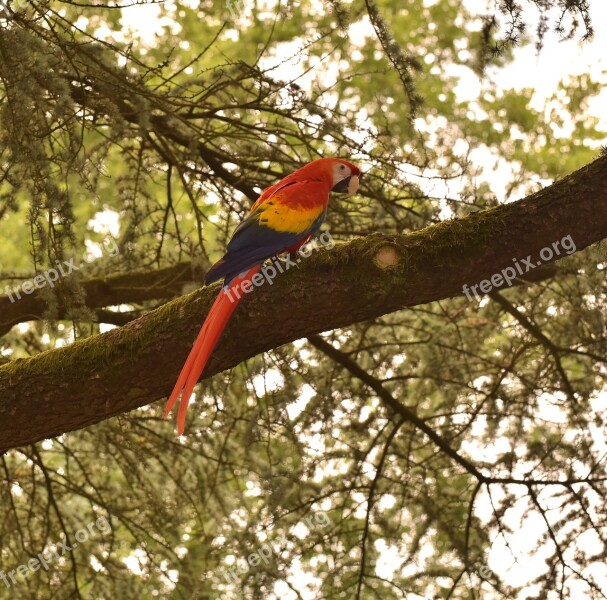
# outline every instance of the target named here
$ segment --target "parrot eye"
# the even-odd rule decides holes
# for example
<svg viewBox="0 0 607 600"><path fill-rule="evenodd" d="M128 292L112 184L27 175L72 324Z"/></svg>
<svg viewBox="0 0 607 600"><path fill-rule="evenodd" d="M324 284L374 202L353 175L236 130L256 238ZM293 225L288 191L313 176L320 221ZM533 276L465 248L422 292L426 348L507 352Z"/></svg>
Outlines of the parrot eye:
<svg viewBox="0 0 607 600"><path fill-rule="evenodd" d="M338 182L346 180L351 174L350 167L346 164L339 162L335 162L332 167L333 182L335 186Z"/></svg>

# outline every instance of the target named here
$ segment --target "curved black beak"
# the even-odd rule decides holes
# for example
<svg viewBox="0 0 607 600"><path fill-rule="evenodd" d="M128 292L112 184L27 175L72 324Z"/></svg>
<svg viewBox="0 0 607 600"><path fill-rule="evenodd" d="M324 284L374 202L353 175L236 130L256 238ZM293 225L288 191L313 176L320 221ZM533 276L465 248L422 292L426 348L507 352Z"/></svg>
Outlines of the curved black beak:
<svg viewBox="0 0 607 600"><path fill-rule="evenodd" d="M349 185L351 180L352 175L338 182L334 187L333 185L332 191L338 193L348 193L349 189Z"/></svg>
<svg viewBox="0 0 607 600"><path fill-rule="evenodd" d="M356 193L359 187L360 174L356 173L342 180L333 186L332 190L333 192L346 194L346 197L349 197Z"/></svg>

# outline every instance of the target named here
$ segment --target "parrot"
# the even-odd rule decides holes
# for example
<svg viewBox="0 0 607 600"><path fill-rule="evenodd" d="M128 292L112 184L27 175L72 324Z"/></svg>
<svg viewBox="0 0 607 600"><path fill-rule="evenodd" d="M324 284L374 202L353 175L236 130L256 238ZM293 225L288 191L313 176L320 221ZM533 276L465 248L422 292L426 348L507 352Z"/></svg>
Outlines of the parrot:
<svg viewBox="0 0 607 600"><path fill-rule="evenodd" d="M177 428L180 436L184 433L187 408L194 388L240 300L237 290L245 282L250 282L260 269L265 261L283 253L295 254L319 229L326 217L330 193L335 192L352 196L358 189L361 170L352 163L339 158L319 158L305 165L264 190L251 208L248 214L236 228L227 246L225 255L210 268L205 277L206 286L223 278L223 284L204 322L187 358L165 407L164 418L169 416L177 400L181 397L177 415Z"/></svg>

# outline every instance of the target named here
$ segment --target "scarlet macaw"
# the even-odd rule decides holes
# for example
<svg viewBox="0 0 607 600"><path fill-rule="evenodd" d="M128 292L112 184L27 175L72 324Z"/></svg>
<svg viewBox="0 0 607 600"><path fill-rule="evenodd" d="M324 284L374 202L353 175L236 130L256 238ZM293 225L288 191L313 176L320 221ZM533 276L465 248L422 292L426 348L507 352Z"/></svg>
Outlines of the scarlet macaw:
<svg viewBox="0 0 607 600"><path fill-rule="evenodd" d="M224 284L206 318L167 403L164 414L166 419L181 394L177 418L178 431L180 435L184 432L187 407L193 390L240 299L239 293L233 298L231 292L242 285L243 281L251 281L265 260L285 252L294 253L318 230L325 218L330 192L346 193L349 197L358 190L360 171L354 164L341 159L321 158L306 165L264 190L252 207L248 215L237 227L227 247L227 252L208 272L205 279L206 286L224 277Z"/></svg>

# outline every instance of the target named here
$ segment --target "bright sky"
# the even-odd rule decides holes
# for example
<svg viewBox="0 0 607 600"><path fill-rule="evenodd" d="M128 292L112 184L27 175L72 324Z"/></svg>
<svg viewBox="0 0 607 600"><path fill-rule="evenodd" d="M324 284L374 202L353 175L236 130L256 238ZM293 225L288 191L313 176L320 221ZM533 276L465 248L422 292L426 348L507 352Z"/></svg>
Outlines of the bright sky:
<svg viewBox="0 0 607 600"><path fill-rule="evenodd" d="M603 0L589 0L595 33L594 40L585 43L574 40L561 42L553 32L547 33L544 50L538 56L533 43L515 51L515 60L505 68L500 70L495 78L496 83L503 88L534 88L537 106L541 106L540 102L554 93L560 81L572 75L588 73L597 81L607 81L607 2ZM607 87L593 102L593 113L602 118L602 123L607 130ZM493 0L463 0L471 12L487 11L487 7L493 5ZM533 32L534 23L528 29Z"/></svg>

